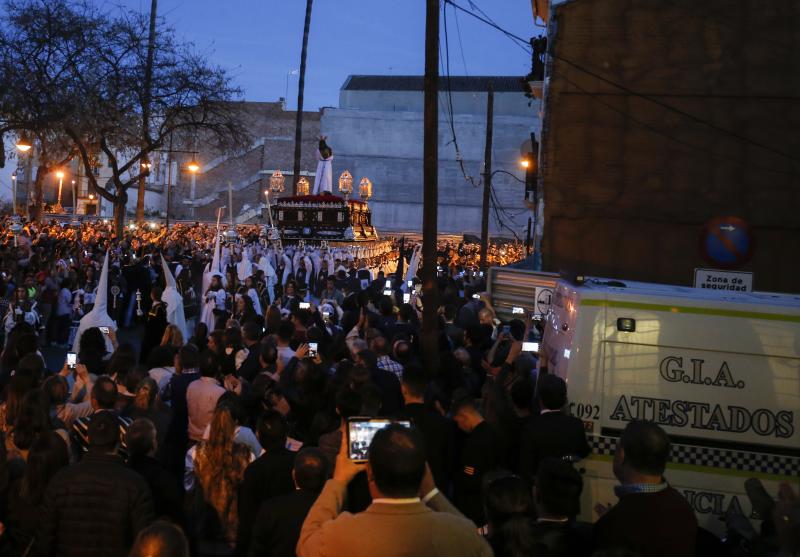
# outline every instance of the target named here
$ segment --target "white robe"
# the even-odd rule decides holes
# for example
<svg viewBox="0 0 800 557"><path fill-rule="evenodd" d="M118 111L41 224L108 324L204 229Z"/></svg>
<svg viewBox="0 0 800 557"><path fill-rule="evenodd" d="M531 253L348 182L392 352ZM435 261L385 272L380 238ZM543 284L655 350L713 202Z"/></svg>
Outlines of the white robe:
<svg viewBox="0 0 800 557"><path fill-rule="evenodd" d="M160 300L166 304L167 310L166 309L168 323L175 325L181 332L186 342L189 338L189 331L186 322L182 297L177 288L175 279L162 256L162 267L165 277L165 287Z"/></svg>
<svg viewBox="0 0 800 557"><path fill-rule="evenodd" d="M324 159L318 149L316 155L318 161L314 183L313 195L320 194L323 192L333 193L333 186L332 165L333 155Z"/></svg>

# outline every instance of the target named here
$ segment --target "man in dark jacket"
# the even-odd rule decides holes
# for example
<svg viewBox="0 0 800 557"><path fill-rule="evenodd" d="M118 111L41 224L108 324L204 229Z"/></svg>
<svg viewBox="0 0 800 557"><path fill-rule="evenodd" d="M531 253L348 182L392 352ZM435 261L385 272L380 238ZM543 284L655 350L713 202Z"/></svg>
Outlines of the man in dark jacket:
<svg viewBox="0 0 800 557"><path fill-rule="evenodd" d="M455 402L452 409L455 422L466 435L461 450L454 477L454 503L464 515L480 527L486 524L482 502L483 479L486 474L502 467L504 463L505 449L502 435L493 426L486 422L477 407L474 399L467 397Z"/></svg>
<svg viewBox="0 0 800 557"><path fill-rule="evenodd" d="M248 351L248 354L242 363L238 370L239 376L251 383L255 377L261 370L261 366L259 360L261 354L260 345L262 327L256 323L251 321L241 326L243 342Z"/></svg>
<svg viewBox="0 0 800 557"><path fill-rule="evenodd" d="M296 456L292 473L296 489L291 493L269 499L262 503L254 524L252 537L247 555L251 557L293 557L303 523L310 509L317 498L328 477L329 469L327 458L318 448L304 449Z"/></svg>
<svg viewBox="0 0 800 557"><path fill-rule="evenodd" d="M118 398L118 391L117 386L108 376L99 376L91 389L91 402L94 414L77 419L73 424L70 434L76 458L80 459L88 451L90 443L89 434L90 423L98 416L106 414L113 417L118 424L118 438L120 442L117 450L124 460L127 456L127 449L125 437L125 433L131 422L129 418L119 415L115 410ZM85 369L78 363L78 372L85 375Z"/></svg>
<svg viewBox="0 0 800 557"><path fill-rule="evenodd" d="M162 290L155 285L150 292L151 301L151 305L146 318L144 338L143 337L140 353L140 363L145 363L150 351L154 348L160 345L165 330L168 324L167 317L167 308L165 303L161 301Z"/></svg>
<svg viewBox="0 0 800 557"><path fill-rule="evenodd" d="M668 484L663 476L669 456L670 444L667 434L655 423L636 420L629 423L621 435L614 455L613 472L621 484L614 489L620 501L612 507L595 507L602 516L594 525L595 549L625 548L645 557L694 557L698 525L695 514L686 499Z"/></svg>
<svg viewBox="0 0 800 557"><path fill-rule="evenodd" d="M548 374L540 377L538 386L541 411L522 432L520 443L520 460L519 473L529 478L535 478L539 462L545 458L562 458L566 456L585 458L590 452L582 420L562 412L567 402L567 387L565 381L557 376Z"/></svg>
<svg viewBox="0 0 800 557"><path fill-rule="evenodd" d="M417 363L405 367L401 386L405 405L395 416L399 420L410 420L413 426L421 432L425 442L425 449L427 460L437 487L444 493L450 493L450 479L453 462L454 448L454 424L434 409L424 404L425 393L428 386L428 379L423 369Z"/></svg>
<svg viewBox="0 0 800 557"><path fill-rule="evenodd" d="M253 522L262 502L270 498L290 493L295 489L292 471L296 454L286 449L287 425L283 416L276 411L268 411L260 419L258 425L258 438L265 452L247 467L239 492L238 503L239 525L237 537L237 554L245 554L250 544Z"/></svg>
<svg viewBox="0 0 800 557"><path fill-rule="evenodd" d="M104 412L94 415L89 425L89 450L80 463L62 470L52 478L45 494L41 524L36 537L36 552L40 555L58 555L62 557L84 557L88 555L100 557L119 557L126 556L137 534L153 520L153 505L150 490L144 479L126 467L116 452L119 441L119 424L112 413Z"/></svg>
<svg viewBox="0 0 800 557"><path fill-rule="evenodd" d="M394 373L382 369L377 366L377 356L370 350L362 350L357 355L356 363L365 367L370 373L370 380L381 390L381 403L380 416L391 416L398 412L403 405L403 400L401 390L400 381Z"/></svg>
<svg viewBox="0 0 800 557"><path fill-rule="evenodd" d="M168 470L177 477L181 477L184 469L184 460L188 442L188 414L187 393L189 385L200 378L199 367L199 354L197 349L192 343L182 347L175 359L175 374L171 377L162 397L171 404L172 412L172 418L165 440L166 444L165 449Z"/></svg>
<svg viewBox="0 0 800 557"><path fill-rule="evenodd" d="M164 467L155 457L158 446L156 428L152 421L146 418L141 418L134 421L128 429L126 435L129 453L128 466L144 478L150 487L153 498L155 515L160 518L165 517L178 524L183 524L183 496L178 480L170 473Z"/></svg>

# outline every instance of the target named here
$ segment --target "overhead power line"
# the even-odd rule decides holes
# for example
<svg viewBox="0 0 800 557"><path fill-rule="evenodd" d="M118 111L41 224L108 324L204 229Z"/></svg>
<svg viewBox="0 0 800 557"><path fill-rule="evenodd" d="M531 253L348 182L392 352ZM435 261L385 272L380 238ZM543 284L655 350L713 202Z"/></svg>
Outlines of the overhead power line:
<svg viewBox="0 0 800 557"><path fill-rule="evenodd" d="M665 109L697 123L704 125L717 132L737 139L741 141L795 162L800 162L800 158L781 150L714 123L689 112L683 110L650 95L634 91L628 87L561 56L555 54L551 51L548 55L567 64L593 78L608 84L632 96L646 100ZM501 27L489 18L469 0L470 5L481 11L482 16L457 4L452 0L445 0L445 4L450 4L456 9L467 14L504 34L519 44L529 44L523 38ZM687 146L707 152L711 152L675 137L639 120L624 111L620 113L657 133ZM795 175L786 171L771 170L772 172ZM591 95L598 95L583 89L582 90ZM724 159L725 155L715 154ZM612 110L616 110L612 105L608 105Z"/></svg>

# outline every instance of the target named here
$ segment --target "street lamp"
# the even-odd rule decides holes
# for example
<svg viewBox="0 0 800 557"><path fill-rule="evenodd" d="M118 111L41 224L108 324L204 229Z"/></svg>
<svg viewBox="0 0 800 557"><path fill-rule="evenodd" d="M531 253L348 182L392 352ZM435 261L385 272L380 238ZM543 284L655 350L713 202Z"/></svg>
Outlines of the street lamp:
<svg viewBox="0 0 800 557"><path fill-rule="evenodd" d="M527 169L530 165L530 163L528 159L522 159L520 162L520 166L523 168Z"/></svg>
<svg viewBox="0 0 800 557"><path fill-rule="evenodd" d="M339 191L345 194L345 200L348 200L349 196L352 192L353 182L352 176L348 170L345 170L340 176L338 181Z"/></svg>
<svg viewBox="0 0 800 557"><path fill-rule="evenodd" d="M73 215L75 218L77 215L76 191L76 182L73 178L73 180L71 180L72 187Z"/></svg>
<svg viewBox="0 0 800 557"><path fill-rule="evenodd" d="M11 175L12 183L12 215L16 215L17 191L17 177L16 171Z"/></svg>
<svg viewBox="0 0 800 557"><path fill-rule="evenodd" d="M194 202L195 198L196 190L196 173L200 170L200 166L196 159L194 153L191 160L186 166L187 169L191 174L190 197L192 202ZM195 215L195 208L194 203L192 203L191 210L191 214L193 218Z"/></svg>
<svg viewBox="0 0 800 557"><path fill-rule="evenodd" d="M187 168L190 172L194 173L197 173L200 169L200 164L197 162L195 157L193 156L189 163L187 164Z"/></svg>
<svg viewBox="0 0 800 557"><path fill-rule="evenodd" d="M372 196L372 183L367 177L363 177L360 181L359 186L359 195L363 201L367 202Z"/></svg>
<svg viewBox="0 0 800 557"><path fill-rule="evenodd" d="M295 75L297 75L299 71L298 69L294 69L289 71L288 70L286 77L286 83L284 101L284 108L285 110L288 106L288 88L290 76Z"/></svg>
<svg viewBox="0 0 800 557"><path fill-rule="evenodd" d="M57 200L56 209L57 207L57 212L61 212L62 210L61 204L62 196L63 179L64 175L63 171L60 170L56 172L56 175L59 180L59 184Z"/></svg>
<svg viewBox="0 0 800 557"><path fill-rule="evenodd" d="M151 167L152 169L152 164L149 160L149 159L145 157L142 161L141 164L142 171L146 174L149 174Z"/></svg>
<svg viewBox="0 0 800 557"><path fill-rule="evenodd" d="M304 176L299 179L297 186L297 196L304 196L309 195L310 185L308 179Z"/></svg>
<svg viewBox="0 0 800 557"><path fill-rule="evenodd" d="M16 148L23 153L28 151L32 148L32 144L28 138L24 135L21 135L19 139L16 144Z"/></svg>

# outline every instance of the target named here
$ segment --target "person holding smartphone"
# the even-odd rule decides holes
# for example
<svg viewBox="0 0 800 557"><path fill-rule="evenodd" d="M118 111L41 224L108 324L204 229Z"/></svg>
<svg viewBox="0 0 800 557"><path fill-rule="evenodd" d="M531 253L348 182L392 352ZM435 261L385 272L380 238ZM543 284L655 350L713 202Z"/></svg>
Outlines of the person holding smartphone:
<svg viewBox="0 0 800 557"><path fill-rule="evenodd" d="M298 557L314 557L323 553L333 557L389 557L415 555L435 555L439 557L460 557L464 555L490 557L493 553L487 542L478 535L475 525L460 514L436 487L425 459L424 440L417 430L393 423L378 431L370 442L367 463L357 463L349 458L346 431L343 435L332 479L328 481L306 517L296 549ZM348 485L360 471L366 471L373 503L364 512L353 514L342 511Z"/></svg>

